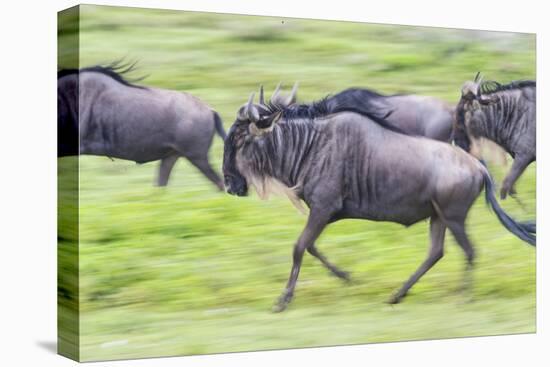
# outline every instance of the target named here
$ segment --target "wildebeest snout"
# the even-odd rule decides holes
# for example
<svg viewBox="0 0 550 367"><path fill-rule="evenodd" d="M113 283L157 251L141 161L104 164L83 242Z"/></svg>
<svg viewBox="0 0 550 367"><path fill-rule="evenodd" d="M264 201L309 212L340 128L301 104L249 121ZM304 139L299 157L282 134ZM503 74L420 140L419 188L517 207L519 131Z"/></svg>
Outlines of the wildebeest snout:
<svg viewBox="0 0 550 367"><path fill-rule="evenodd" d="M247 196L248 192L248 187L245 178L240 178L229 176L225 176L224 179L226 190L228 194L239 196Z"/></svg>

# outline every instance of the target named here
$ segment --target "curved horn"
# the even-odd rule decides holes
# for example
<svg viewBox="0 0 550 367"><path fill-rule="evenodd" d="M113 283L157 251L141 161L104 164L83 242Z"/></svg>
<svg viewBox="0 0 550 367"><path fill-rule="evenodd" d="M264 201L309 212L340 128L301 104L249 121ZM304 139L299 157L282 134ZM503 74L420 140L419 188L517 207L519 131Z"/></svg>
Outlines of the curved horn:
<svg viewBox="0 0 550 367"><path fill-rule="evenodd" d="M281 86L281 82L279 82L271 97L271 102L274 103L275 103L278 96L280 92Z"/></svg>
<svg viewBox="0 0 550 367"><path fill-rule="evenodd" d="M296 98L298 86L298 82L295 82L295 83L291 92L290 96L287 98L286 103L287 106L296 102Z"/></svg>
<svg viewBox="0 0 550 367"><path fill-rule="evenodd" d="M262 84L260 87L259 102L259 104L264 105L265 105L264 96L264 89Z"/></svg>
<svg viewBox="0 0 550 367"><path fill-rule="evenodd" d="M475 82L477 83L480 76L480 71L478 71L474 79L474 83Z"/></svg>
<svg viewBox="0 0 550 367"><path fill-rule="evenodd" d="M256 93L252 92L247 102L247 110L250 109L250 108L253 104L255 94Z"/></svg>
<svg viewBox="0 0 550 367"><path fill-rule="evenodd" d="M251 122L257 122L259 119L259 114L256 108L253 103L255 94L253 91L250 96L246 106L246 115Z"/></svg>

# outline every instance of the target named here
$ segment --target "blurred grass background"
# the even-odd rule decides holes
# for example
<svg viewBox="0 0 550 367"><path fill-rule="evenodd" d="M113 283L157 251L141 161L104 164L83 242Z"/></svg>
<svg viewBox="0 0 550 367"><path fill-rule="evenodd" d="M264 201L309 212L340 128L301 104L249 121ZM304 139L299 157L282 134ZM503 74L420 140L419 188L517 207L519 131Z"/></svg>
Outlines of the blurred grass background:
<svg viewBox="0 0 550 367"><path fill-rule="evenodd" d="M352 273L353 281L349 286L330 276L317 260L306 254L293 303L284 314L271 314L270 307L283 289L290 270L292 247L306 221L284 197L261 202L257 197L237 198L218 192L187 160L178 161L167 188L153 187L158 162L143 165L100 157L80 157L80 339L82 360L128 358L391 341L535 332L535 251L506 231L486 206L481 196L468 217L468 230L478 255L474 278L474 301L466 304L459 290L465 258L448 233L445 258L415 286L403 304L391 307L384 302L411 275L425 257L428 246L428 222L406 228L390 223L349 220L330 225L317 244L332 262ZM500 82L535 77L535 35L308 20L92 6L81 6L80 63L81 67L120 59L139 60L139 69L129 77L148 75L142 84L189 92L199 97L220 113L228 130L239 107L262 83L269 91L281 80L288 88L296 80L300 81L299 100L308 102L351 86L366 86L387 93L413 93L434 95L454 104L459 100L461 85L478 71ZM516 219L535 218L535 163L529 167L516 188L526 208L509 199L501 204ZM209 156L217 171L221 173L222 141L216 136ZM489 168L499 183L510 166L493 165ZM61 225L60 253L76 234L64 233ZM59 283L75 281L61 276Z"/></svg>

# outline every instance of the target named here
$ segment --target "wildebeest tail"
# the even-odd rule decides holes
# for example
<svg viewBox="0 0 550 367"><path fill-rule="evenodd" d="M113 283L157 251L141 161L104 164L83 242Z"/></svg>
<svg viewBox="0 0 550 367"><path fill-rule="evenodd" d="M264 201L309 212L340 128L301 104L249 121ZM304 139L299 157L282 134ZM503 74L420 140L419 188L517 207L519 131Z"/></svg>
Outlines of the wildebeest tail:
<svg viewBox="0 0 550 367"><path fill-rule="evenodd" d="M511 218L500 206L494 195L494 183L489 173L485 168L484 173L484 177L486 201L492 208L502 225L519 238L533 246L536 246L536 227L531 223L520 223Z"/></svg>
<svg viewBox="0 0 550 367"><path fill-rule="evenodd" d="M226 136L226 132L225 132L221 118L217 112L213 111L214 120L215 126L215 128L219 136L224 140L225 140Z"/></svg>
<svg viewBox="0 0 550 367"><path fill-rule="evenodd" d="M524 222L521 222L521 225L525 227L530 233L536 234L536 222L534 221L528 221Z"/></svg>

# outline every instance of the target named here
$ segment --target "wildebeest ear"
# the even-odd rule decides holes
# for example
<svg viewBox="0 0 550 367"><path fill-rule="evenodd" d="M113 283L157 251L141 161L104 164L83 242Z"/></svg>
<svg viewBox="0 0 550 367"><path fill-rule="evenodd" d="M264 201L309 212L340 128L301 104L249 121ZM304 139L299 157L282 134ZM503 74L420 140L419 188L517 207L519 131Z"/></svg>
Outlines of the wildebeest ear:
<svg viewBox="0 0 550 367"><path fill-rule="evenodd" d="M474 99L478 93L479 89L479 86L474 82L470 81L466 81L463 85L461 91L461 98L469 100Z"/></svg>

